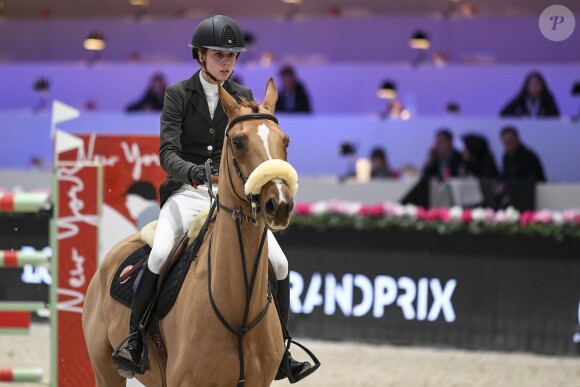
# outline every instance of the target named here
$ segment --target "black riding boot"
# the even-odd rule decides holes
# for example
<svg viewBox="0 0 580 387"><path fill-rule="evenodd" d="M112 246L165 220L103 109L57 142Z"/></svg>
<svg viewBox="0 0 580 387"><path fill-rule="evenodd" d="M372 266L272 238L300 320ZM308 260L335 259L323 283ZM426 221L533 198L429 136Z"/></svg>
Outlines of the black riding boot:
<svg viewBox="0 0 580 387"><path fill-rule="evenodd" d="M131 313L129 333L131 337L128 341L128 344L118 352L117 356L113 356L113 361L119 368L119 374L126 378L133 378L135 373L139 373L140 364L143 347L143 338L139 331L139 324L157 289L157 282L159 275L154 273L145 265L142 275L135 293Z"/></svg>
<svg viewBox="0 0 580 387"><path fill-rule="evenodd" d="M291 383L295 383L294 378L311 368L311 364L308 362L301 362L294 360L289 352L285 352L277 374L274 380L280 380L288 377L285 365L287 356L289 357L290 363L290 369L293 377L289 379ZM284 324L288 327L290 297L289 274L285 279L277 282L278 286L277 299L280 312Z"/></svg>

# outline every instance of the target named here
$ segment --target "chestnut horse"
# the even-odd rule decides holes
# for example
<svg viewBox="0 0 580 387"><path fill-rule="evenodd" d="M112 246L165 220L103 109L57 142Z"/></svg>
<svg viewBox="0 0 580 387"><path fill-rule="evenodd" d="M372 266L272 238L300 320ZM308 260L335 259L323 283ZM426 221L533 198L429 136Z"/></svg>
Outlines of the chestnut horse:
<svg viewBox="0 0 580 387"><path fill-rule="evenodd" d="M293 201L298 186L296 171L286 161L289 138L279 127L273 113L278 95L272 78L267 85L264 102L260 105L255 102L244 102L240 104L220 86L219 95L230 123L226 132L220 166L219 205L215 221L207 231L196 261L191 265L175 304L169 313L159 324L168 352L166 380L168 386L218 386L235 387L243 378L246 386L269 386L276 375L284 350L283 334L277 312L268 289L268 249L263 237L267 229L275 231L285 229L289 224ZM107 255L90 283L84 304L83 326L86 343L98 386L125 386L125 379L121 377L111 359L112 350L127 336L131 310L111 298L109 290L115 272L124 259L143 244L140 234L136 233L119 242ZM149 363L146 373L134 376L146 386L161 386L162 382L155 353L149 340ZM243 356L239 355L239 337L231 332L227 325L234 330L255 324L242 339ZM255 283L247 305L247 280L256 268ZM241 235L244 254L237 238ZM243 358L243 368L239 362Z"/></svg>

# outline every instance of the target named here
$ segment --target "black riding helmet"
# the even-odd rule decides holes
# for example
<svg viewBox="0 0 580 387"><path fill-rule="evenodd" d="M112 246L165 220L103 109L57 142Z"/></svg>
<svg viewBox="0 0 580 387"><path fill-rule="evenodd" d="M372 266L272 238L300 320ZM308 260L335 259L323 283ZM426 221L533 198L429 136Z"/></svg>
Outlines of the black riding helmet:
<svg viewBox="0 0 580 387"><path fill-rule="evenodd" d="M197 53L198 49L205 48L221 51L232 52L238 53L247 51L245 47L245 37L243 31L234 20L229 17L222 15L216 15L202 21L194 30L190 47L192 48L192 56L194 60L198 59Z"/></svg>

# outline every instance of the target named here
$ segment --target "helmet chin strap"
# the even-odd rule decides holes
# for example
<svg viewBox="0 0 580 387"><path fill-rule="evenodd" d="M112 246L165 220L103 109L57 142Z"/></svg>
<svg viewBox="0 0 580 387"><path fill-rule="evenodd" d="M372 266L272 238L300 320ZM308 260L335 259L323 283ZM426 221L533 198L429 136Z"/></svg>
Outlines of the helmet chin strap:
<svg viewBox="0 0 580 387"><path fill-rule="evenodd" d="M211 74L207 69L206 66L205 61L202 61L203 65L203 70L206 75L212 80L216 83L219 83L218 79Z"/></svg>

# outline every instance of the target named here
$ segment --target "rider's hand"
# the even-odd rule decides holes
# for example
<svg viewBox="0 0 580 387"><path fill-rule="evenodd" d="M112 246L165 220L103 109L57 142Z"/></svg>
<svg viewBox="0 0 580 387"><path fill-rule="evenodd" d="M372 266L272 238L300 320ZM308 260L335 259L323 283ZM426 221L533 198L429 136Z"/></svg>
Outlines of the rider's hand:
<svg viewBox="0 0 580 387"><path fill-rule="evenodd" d="M206 174L205 166L203 165L192 165L194 166L190 168L188 175L189 179L193 186L194 185L202 185L208 180Z"/></svg>

